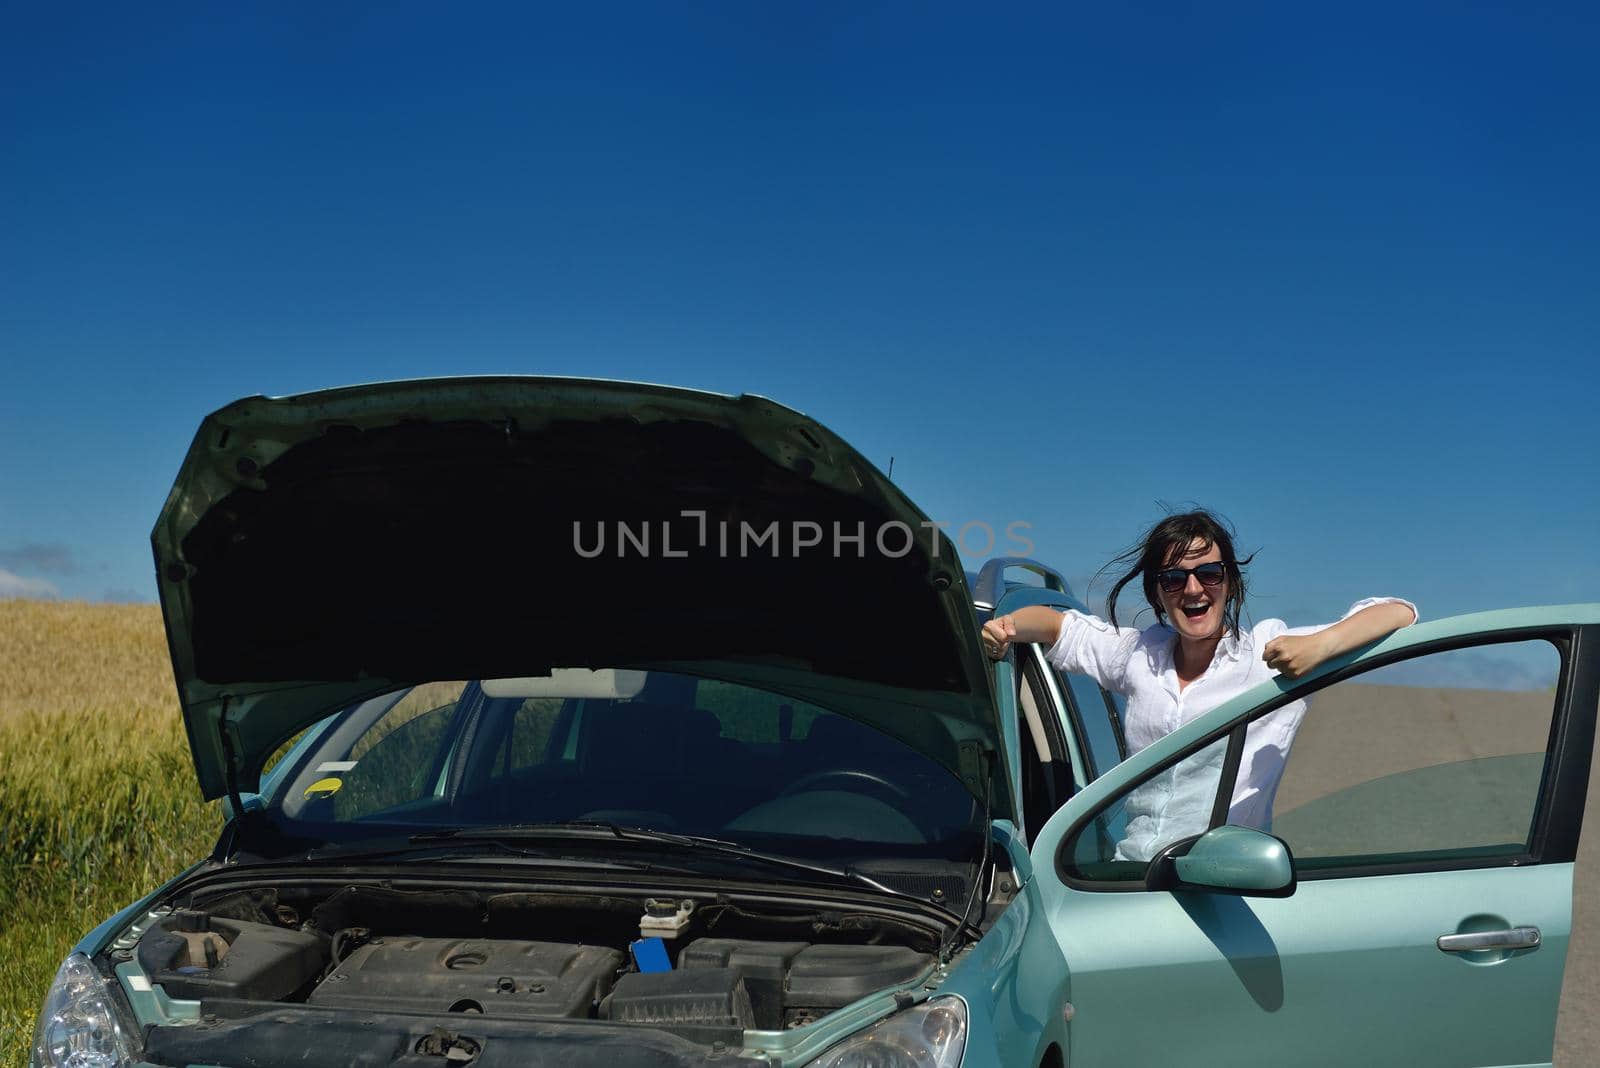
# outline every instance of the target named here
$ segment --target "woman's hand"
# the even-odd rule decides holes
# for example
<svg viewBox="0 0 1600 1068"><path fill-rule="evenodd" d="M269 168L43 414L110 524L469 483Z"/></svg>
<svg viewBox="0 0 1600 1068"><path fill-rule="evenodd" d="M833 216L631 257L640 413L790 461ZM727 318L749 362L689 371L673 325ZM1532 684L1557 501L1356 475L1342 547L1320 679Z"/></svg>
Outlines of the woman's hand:
<svg viewBox="0 0 1600 1068"><path fill-rule="evenodd" d="M1061 612L1049 607L1037 605L1020 608L1014 613L995 617L984 624L981 633L981 641L986 655L995 660L1003 658L1012 642L1054 644L1059 638L1063 617Z"/></svg>
<svg viewBox="0 0 1600 1068"><path fill-rule="evenodd" d="M1325 630L1313 634L1297 636L1283 635L1273 639L1265 645L1263 659L1269 668L1276 670L1286 677L1293 679L1307 674L1337 652L1336 644L1327 637L1329 631Z"/></svg>
<svg viewBox="0 0 1600 1068"><path fill-rule="evenodd" d="M983 625L981 637L985 653L993 660L1002 659L1006 654L1010 643L1017 638L1017 629L1015 621L1009 614L990 619Z"/></svg>
<svg viewBox="0 0 1600 1068"><path fill-rule="evenodd" d="M1268 642L1263 650L1265 663L1290 678L1297 678L1311 671L1326 660L1383 637L1414 622L1416 617L1414 608L1405 602L1391 600L1367 606L1329 627L1308 635L1282 635Z"/></svg>

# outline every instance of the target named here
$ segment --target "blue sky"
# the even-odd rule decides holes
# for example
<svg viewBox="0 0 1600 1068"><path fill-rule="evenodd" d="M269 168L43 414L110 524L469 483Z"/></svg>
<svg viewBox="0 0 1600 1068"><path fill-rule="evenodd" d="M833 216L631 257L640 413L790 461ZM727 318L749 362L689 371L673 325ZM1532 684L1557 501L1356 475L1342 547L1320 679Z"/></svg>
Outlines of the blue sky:
<svg viewBox="0 0 1600 1068"><path fill-rule="evenodd" d="M819 417L880 464L936 519L1028 524L1038 552L1081 583L1172 504L1198 502L1222 511L1255 550L1253 615L1315 623L1369 592L1406 594L1429 616L1521 604L1600 600L1596 445L1600 150L1600 18L1592 5L1541 8L1134 4L1075 9L902 4L669 4L645 6L328 5L5 6L0 70L0 591L112 600L153 597L148 532L199 418L236 397L398 377L487 373L593 375L769 395Z"/></svg>

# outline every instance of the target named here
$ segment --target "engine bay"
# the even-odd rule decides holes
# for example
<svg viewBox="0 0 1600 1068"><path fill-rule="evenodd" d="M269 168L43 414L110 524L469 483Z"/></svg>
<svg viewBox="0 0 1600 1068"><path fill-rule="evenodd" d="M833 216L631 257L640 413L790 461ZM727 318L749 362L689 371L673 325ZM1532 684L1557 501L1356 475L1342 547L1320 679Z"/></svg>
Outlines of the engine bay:
<svg viewBox="0 0 1600 1068"><path fill-rule="evenodd" d="M314 1034L326 1048L342 1050L327 1063L368 1063L355 1053L385 1034L401 1045L369 1063L493 1063L486 1050L515 1044L496 1035L533 1035L546 1025L588 1025L587 1036L619 1028L656 1033L649 1044L676 1043L685 1050L738 1050L749 1032L779 1032L806 1026L877 991L926 981L936 970L943 934L938 924L876 908L812 908L709 897L402 888L355 884L330 890L287 886L194 898L155 917L128 953L145 982L175 1002L199 1005L194 1019L149 1027L145 1055L157 1064L224 1063L242 1068L286 1063L284 1028Z"/></svg>

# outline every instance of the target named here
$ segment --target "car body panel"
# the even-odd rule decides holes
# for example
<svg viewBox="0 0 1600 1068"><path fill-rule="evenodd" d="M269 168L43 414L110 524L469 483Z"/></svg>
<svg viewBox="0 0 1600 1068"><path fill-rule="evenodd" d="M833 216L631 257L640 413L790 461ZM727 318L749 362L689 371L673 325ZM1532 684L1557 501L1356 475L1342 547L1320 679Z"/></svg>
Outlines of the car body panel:
<svg viewBox="0 0 1600 1068"><path fill-rule="evenodd" d="M985 663L971 624L970 597L954 544L866 459L816 421L769 400L634 384L546 378L482 378L390 383L235 402L204 419L152 535L164 616L196 769L205 797L255 790L260 764L286 738L339 706L423 678L498 677L561 666L691 662L758 685L828 686L839 708L916 747L934 719L945 734L992 752L1001 745ZM878 617L885 602L902 605L901 627L869 644L839 619ZM710 544L731 527L775 534L770 556ZM579 557L579 533L592 518L602 546L607 522L616 522L615 556ZM647 537L660 524L655 556L624 541L622 525ZM833 528L831 545L807 556L808 525ZM976 760L951 769L977 793ZM988 800L995 812L1009 813L1011 798L1004 791Z"/></svg>
<svg viewBox="0 0 1600 1068"><path fill-rule="evenodd" d="M1517 1065L1549 1058L1570 926L1571 864L1546 865L1301 882L1292 898L1247 898L1214 893L1097 893L1061 887L1049 907L1050 920L1072 972L1070 999L1076 1011L1071 1042L1072 1064L1169 1065L1176 1040L1200 1063L1281 1065L1291 1049L1296 1064L1411 1063L1460 1065ZM1497 916L1509 925L1537 925L1544 937L1541 947L1486 966L1441 953L1434 940L1473 916Z"/></svg>
<svg viewBox="0 0 1600 1068"><path fill-rule="evenodd" d="M1043 1062L1050 1047L1066 1050L1066 1025L1061 1012L1048 1010L1061 1002L1065 970L1058 946L1051 937L1047 919L1032 896L1020 895L980 943L959 961L937 993L959 995L970 1009L967 1044L962 1064L969 1066L1037 1065Z"/></svg>
<svg viewBox="0 0 1600 1068"><path fill-rule="evenodd" d="M1013 665L1008 660L994 662L994 685L1001 717L1004 764L995 770L1006 776L1007 784L1011 796L1020 798L1022 794L1021 773L1021 750L1020 711L1017 704L1016 676ZM1019 812L1013 817L1019 828L1023 820Z"/></svg>
<svg viewBox="0 0 1600 1068"><path fill-rule="evenodd" d="M1415 625L1324 665L1301 680L1275 679L1223 704L1141 751L1062 806L1034 840L1035 880L1071 973L1069 995L1077 1013L1071 1035L1072 1063L1168 1064L1175 1041L1201 1062L1280 1064L1286 1049L1295 1049L1299 1064L1386 1060L1449 1064L1526 1064L1548 1060L1571 921L1571 856L1523 867L1512 860L1476 867L1464 862L1431 870L1302 880L1292 897L1276 899L1075 885L1061 874L1058 859L1071 833L1152 771L1247 719L1252 711L1370 662L1383 663L1402 651L1490 636L1572 632L1576 660L1567 669L1552 775L1564 774L1563 762L1576 762L1582 774L1560 788L1578 792L1579 811L1592 741L1600 652L1580 628L1600 625L1600 604L1494 611ZM1435 942L1442 934L1526 925L1540 928L1543 944L1486 961L1445 954ZM1561 829L1575 843L1576 827Z"/></svg>

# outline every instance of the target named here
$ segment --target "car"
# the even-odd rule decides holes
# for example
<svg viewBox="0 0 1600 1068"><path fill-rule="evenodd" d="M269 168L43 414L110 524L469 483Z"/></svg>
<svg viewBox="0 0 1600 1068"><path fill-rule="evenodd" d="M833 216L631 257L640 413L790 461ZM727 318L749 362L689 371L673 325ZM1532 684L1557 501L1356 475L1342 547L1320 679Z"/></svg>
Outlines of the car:
<svg viewBox="0 0 1600 1068"><path fill-rule="evenodd" d="M1292 681L1276 679L1128 754L1116 699L1026 644L991 663L977 638L982 619L1029 603L1084 610L1059 572L1031 560L989 560L970 580L951 540L867 460L817 421L765 398L576 379L484 378L389 383L232 403L202 421L151 538L175 677L200 789L227 817L213 853L84 936L44 997L32 1058L38 1068L329 1065L678 1065L846 1068L1396 1062L1475 1065L1548 1063L1571 916L1571 882L1600 693L1600 605L1519 609L1420 623ZM1269 826L1226 822L1245 731L1263 715L1315 697L1284 768ZM1215 778L1211 825L1138 862L1117 848L1140 809L1186 761Z"/></svg>

